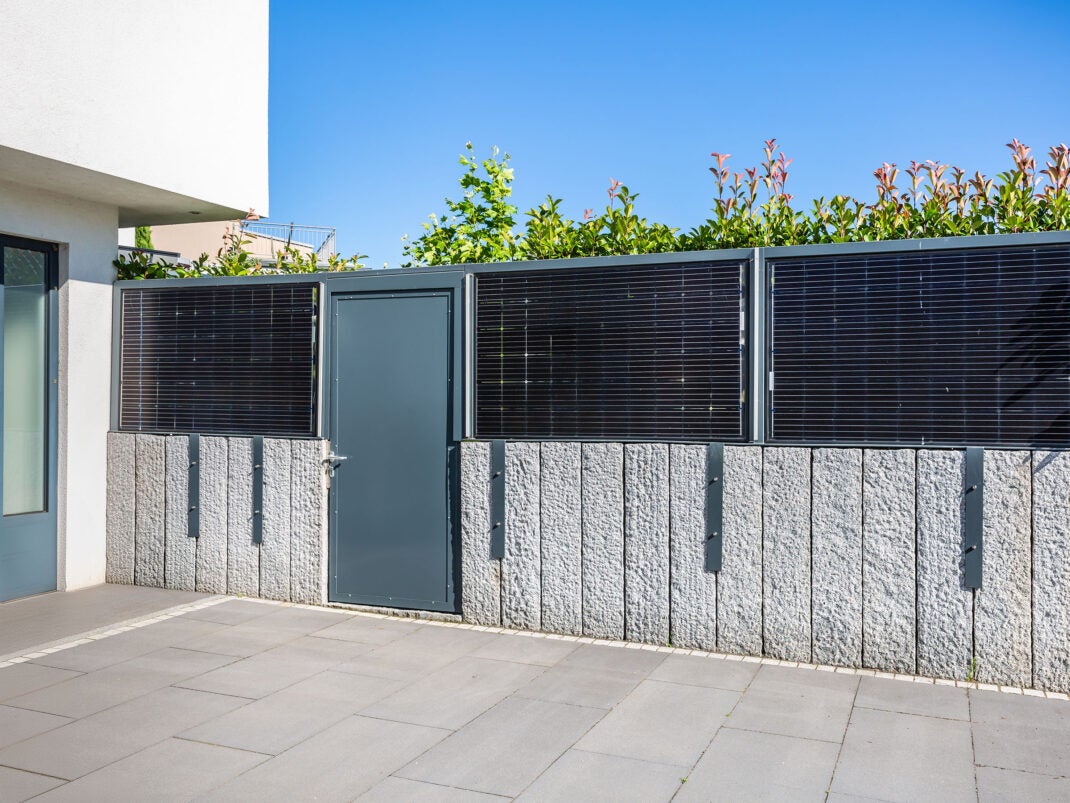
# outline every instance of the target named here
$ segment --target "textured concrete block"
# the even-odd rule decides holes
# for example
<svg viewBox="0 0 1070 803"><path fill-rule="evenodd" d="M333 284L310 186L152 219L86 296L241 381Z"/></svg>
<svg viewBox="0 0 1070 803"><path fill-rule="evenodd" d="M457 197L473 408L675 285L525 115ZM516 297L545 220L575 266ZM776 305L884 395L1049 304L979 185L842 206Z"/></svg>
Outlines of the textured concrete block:
<svg viewBox="0 0 1070 803"><path fill-rule="evenodd" d="M982 682L1028 687L1032 682L1032 557L1031 553L1032 463L1030 452L987 450L984 455L984 531L982 588L975 592L974 627L974 643L978 666L978 677Z"/></svg>
<svg viewBox="0 0 1070 803"><path fill-rule="evenodd" d="M973 590L963 588L965 452L950 450L920 450L917 455L917 478L918 674L929 676L965 679L973 656Z"/></svg>
<svg viewBox="0 0 1070 803"><path fill-rule="evenodd" d="M581 509L581 447L579 443L548 442L541 445L540 462L540 513L541 521L542 603L541 624L542 630L577 635L582 632L582 599L581 580L582 562Z"/></svg>
<svg viewBox="0 0 1070 803"><path fill-rule="evenodd" d="M616 443L588 443L582 445L582 556L583 634L589 636L614 639L624 639L624 446Z"/></svg>
<svg viewBox="0 0 1070 803"><path fill-rule="evenodd" d="M723 536L722 569L717 578L717 610L718 650L727 653L762 655L762 548L762 495L763 449L755 446L724 446Z"/></svg>
<svg viewBox="0 0 1070 803"><path fill-rule="evenodd" d="M166 438L165 529L165 583L168 588L195 591L197 541L188 535L189 492L189 440L187 436L170 436Z"/></svg>
<svg viewBox="0 0 1070 803"><path fill-rule="evenodd" d="M764 577L763 582L764 614L764 650L767 655L787 660L811 661L811 534L810 530L811 454L808 448L766 448L763 458Z"/></svg>
<svg viewBox="0 0 1070 803"><path fill-rule="evenodd" d="M164 585L165 566L165 437L156 435L137 435L135 442L135 573L134 582L139 585L160 587Z"/></svg>
<svg viewBox="0 0 1070 803"><path fill-rule="evenodd" d="M259 595L264 598L285 601L290 601L291 540L290 529L291 507L291 440L266 438L264 442L263 491L263 541L260 547L259 578Z"/></svg>
<svg viewBox="0 0 1070 803"><path fill-rule="evenodd" d="M670 446L670 638L673 646L712 650L716 649L717 629L717 574L705 571L707 464L707 447L700 445L676 445Z"/></svg>
<svg viewBox="0 0 1070 803"><path fill-rule="evenodd" d="M197 540L196 590L200 592L222 594L227 592L227 540L228 448L227 439L222 437L200 437L200 534Z"/></svg>
<svg viewBox="0 0 1070 803"><path fill-rule="evenodd" d="M461 603L464 620L476 624L496 626L501 624L501 561L490 557L492 523L490 519L490 444L485 442L462 442L461 447Z"/></svg>
<svg viewBox="0 0 1070 803"><path fill-rule="evenodd" d="M669 567L669 473L668 446L664 444L626 444L625 449L625 634L626 640L663 644L668 643L670 634Z"/></svg>
<svg viewBox="0 0 1070 803"><path fill-rule="evenodd" d="M324 440L292 440L291 445L291 560L290 577L292 601L307 604L320 604L326 601L327 589L326 579L327 567L327 484L322 460L328 452L329 442Z"/></svg>
<svg viewBox="0 0 1070 803"><path fill-rule="evenodd" d="M1033 675L1033 684L1036 688L1053 691L1070 692L1070 452L1035 452L1033 456Z"/></svg>
<svg viewBox="0 0 1070 803"><path fill-rule="evenodd" d="M540 463L540 443L506 443L506 473L505 550L502 565L502 621L505 626L534 630L541 629Z"/></svg>
<svg viewBox="0 0 1070 803"><path fill-rule="evenodd" d="M863 666L887 671L914 673L916 669L916 545L915 522L916 484L916 456L914 450L866 449L863 455Z"/></svg>
<svg viewBox="0 0 1070 803"><path fill-rule="evenodd" d="M812 545L812 596L813 662L845 666L860 666L862 659L862 590L862 453L860 449L814 449L812 456L812 502L811 523Z"/></svg>
<svg viewBox="0 0 1070 803"><path fill-rule="evenodd" d="M106 579L108 583L129 584L134 583L135 476L135 438L133 434L110 432L107 437L107 459L106 544Z"/></svg>
<svg viewBox="0 0 1070 803"><path fill-rule="evenodd" d="M230 438L228 447L227 579L228 593L255 597L259 596L259 545L252 541L252 489L253 477L252 440L248 438Z"/></svg>

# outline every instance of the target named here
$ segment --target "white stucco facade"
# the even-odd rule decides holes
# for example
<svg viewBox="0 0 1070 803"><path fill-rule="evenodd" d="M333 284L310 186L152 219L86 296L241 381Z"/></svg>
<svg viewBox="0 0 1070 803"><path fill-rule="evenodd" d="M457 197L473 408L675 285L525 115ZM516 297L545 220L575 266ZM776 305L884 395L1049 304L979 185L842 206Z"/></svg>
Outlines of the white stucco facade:
<svg viewBox="0 0 1070 803"><path fill-rule="evenodd" d="M156 0L7 0L2 6L0 66L0 234L54 244L58 247L58 353L57 588L64 591L105 581L107 434L110 425L112 292L118 226L236 219L252 208L267 213L267 146L268 0L189 0L179 3Z"/></svg>

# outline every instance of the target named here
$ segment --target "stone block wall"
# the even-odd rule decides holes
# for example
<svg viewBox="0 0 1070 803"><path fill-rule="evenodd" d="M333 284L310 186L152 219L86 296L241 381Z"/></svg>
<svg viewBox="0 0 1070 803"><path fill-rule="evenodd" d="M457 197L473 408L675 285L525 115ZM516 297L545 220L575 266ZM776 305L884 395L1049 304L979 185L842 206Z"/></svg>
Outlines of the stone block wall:
<svg viewBox="0 0 1070 803"><path fill-rule="evenodd" d="M107 581L316 604L326 602L327 488L321 461L326 452L325 440L264 439L262 544L253 543L253 470L251 437L200 437L200 524L198 538L188 536L189 437L111 432L108 437L108 472Z"/></svg>
<svg viewBox="0 0 1070 803"><path fill-rule="evenodd" d="M984 465L984 582L981 590L963 588L965 453L960 450L856 449L726 446L724 452L723 569L717 574L704 572L706 449L699 444L519 443L506 444L505 558L490 559L489 443L462 443L462 605L464 618L472 622L695 648L965 680L972 664L981 682L1070 692L1070 452L986 451Z"/></svg>

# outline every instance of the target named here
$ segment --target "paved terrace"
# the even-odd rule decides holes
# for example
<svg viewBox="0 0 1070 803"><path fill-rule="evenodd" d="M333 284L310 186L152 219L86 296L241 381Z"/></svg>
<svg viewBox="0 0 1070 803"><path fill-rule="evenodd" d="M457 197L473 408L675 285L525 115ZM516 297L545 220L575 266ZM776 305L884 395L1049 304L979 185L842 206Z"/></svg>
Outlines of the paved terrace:
<svg viewBox="0 0 1070 803"><path fill-rule="evenodd" d="M407 800L490 801L495 799L550 800L1045 800L1070 799L1070 703L1064 699L918 682L616 645L159 590L109 586L0 605L0 655L23 651L0 662L0 800ZM50 646L27 653L27 640L35 631Z"/></svg>

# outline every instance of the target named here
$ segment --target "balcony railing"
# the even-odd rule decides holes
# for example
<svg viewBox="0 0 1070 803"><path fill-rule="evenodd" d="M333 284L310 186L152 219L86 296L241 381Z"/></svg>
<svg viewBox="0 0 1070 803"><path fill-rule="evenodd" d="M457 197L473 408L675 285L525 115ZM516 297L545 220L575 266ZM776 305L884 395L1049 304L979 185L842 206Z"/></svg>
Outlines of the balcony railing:
<svg viewBox="0 0 1070 803"><path fill-rule="evenodd" d="M307 226L290 223L278 223L262 221L241 221L241 236L249 242L245 247L256 256L271 259L279 252L289 247L293 247L303 252L315 255L318 260L324 261L336 254L336 230L331 227Z"/></svg>

